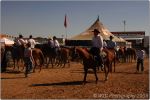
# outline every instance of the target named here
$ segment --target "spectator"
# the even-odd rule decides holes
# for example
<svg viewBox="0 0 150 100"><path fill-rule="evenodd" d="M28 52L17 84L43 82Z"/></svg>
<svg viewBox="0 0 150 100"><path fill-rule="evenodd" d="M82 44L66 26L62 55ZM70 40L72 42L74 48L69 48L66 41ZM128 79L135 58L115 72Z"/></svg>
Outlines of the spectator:
<svg viewBox="0 0 150 100"><path fill-rule="evenodd" d="M26 65L25 77L27 77L27 74L32 70L33 66L33 62L34 60L32 54L31 44L29 43L28 42L26 46L28 47L25 48L24 55L25 67Z"/></svg>
<svg viewBox="0 0 150 100"><path fill-rule="evenodd" d="M139 72L139 67L141 64L141 71L143 72L144 71L144 67L143 62L144 64L144 59L145 53L143 49L139 47L136 53L137 57L137 72Z"/></svg>

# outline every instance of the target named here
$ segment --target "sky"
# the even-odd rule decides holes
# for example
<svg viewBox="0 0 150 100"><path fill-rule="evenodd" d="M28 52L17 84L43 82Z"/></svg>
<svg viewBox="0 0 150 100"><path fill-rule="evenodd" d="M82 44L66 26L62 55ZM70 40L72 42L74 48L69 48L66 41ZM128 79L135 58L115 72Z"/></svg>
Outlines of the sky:
<svg viewBox="0 0 150 100"><path fill-rule="evenodd" d="M60 1L33 1L10 1L4 0L6 1L1 1L1 33L5 33L17 36L21 34L25 37L29 37L30 33L31 34L35 37L50 37L54 36L59 37L65 37L67 33L67 38L74 36L86 30L87 29L94 23L98 16L100 20L106 28L108 28L110 32L115 31L124 31L124 26L123 21L126 20L125 31L145 31L146 35L150 34L150 30L149 29L150 25L149 22L149 1L135 1L137 0L131 1L124 1L120 0L116 1ZM64 25L65 13L67 16L67 28L64 27Z"/></svg>

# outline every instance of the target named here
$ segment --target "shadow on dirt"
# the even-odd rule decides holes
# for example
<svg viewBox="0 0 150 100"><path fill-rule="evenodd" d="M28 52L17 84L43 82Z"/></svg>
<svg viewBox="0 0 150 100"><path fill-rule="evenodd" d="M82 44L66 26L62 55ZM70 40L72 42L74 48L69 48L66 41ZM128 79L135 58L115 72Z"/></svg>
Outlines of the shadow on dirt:
<svg viewBox="0 0 150 100"><path fill-rule="evenodd" d="M62 86L75 85L83 85L83 81L69 81L71 82L66 82L52 83L48 83L34 84L30 85L30 87L43 86ZM96 84L95 81L87 81L86 84L91 83L92 84ZM102 80L97 81L100 82L104 83L106 81Z"/></svg>
<svg viewBox="0 0 150 100"><path fill-rule="evenodd" d="M30 85L30 87L37 86L61 86L74 85L82 85L83 83L83 81L73 81L69 82L65 82L53 83L46 83L38 84L34 84Z"/></svg>
<svg viewBox="0 0 150 100"><path fill-rule="evenodd" d="M4 77L2 78L1 79L1 80L8 79L17 79L26 78L24 77Z"/></svg>

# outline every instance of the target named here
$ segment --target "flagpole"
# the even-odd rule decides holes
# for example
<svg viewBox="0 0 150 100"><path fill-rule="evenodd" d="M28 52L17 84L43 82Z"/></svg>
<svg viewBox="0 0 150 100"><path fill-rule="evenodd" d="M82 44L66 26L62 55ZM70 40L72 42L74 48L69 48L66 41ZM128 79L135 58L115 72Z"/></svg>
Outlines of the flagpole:
<svg viewBox="0 0 150 100"><path fill-rule="evenodd" d="M64 26L65 28L66 38L67 40L67 15L65 14Z"/></svg>
<svg viewBox="0 0 150 100"><path fill-rule="evenodd" d="M67 28L65 28L66 38L67 40Z"/></svg>

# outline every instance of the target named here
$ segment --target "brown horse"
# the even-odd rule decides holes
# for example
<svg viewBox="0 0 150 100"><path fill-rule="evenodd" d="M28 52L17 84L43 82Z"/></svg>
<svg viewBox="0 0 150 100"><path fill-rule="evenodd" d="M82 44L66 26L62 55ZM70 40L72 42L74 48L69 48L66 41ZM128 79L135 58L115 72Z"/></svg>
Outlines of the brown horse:
<svg viewBox="0 0 150 100"><path fill-rule="evenodd" d="M98 80L96 69L95 61L92 55L85 50L85 49L78 47L75 48L75 53L78 53L80 57L81 57L83 61L84 71L84 77L83 81L84 85L86 82L86 78L88 70L89 69L93 69L96 80L96 84Z"/></svg>
<svg viewBox="0 0 150 100"><path fill-rule="evenodd" d="M32 54L34 59L35 65L33 71L34 73L35 71L36 66L39 66L40 68L40 72L41 70L41 69L44 64L44 56L41 50L37 48L33 48L35 49L32 49ZM39 65L38 63L39 60Z"/></svg>
<svg viewBox="0 0 150 100"><path fill-rule="evenodd" d="M108 73L106 74L104 75L107 75L106 77L108 78L108 74L110 72L112 72L112 63L114 63L114 73L115 71L116 56L115 51L114 49L110 49L104 48L106 49L102 49L104 50L102 51L106 53L106 57L104 58L104 62L105 66L107 66L108 71L106 71L106 67L104 67L104 70ZM106 80L107 80L107 79L106 78Z"/></svg>
<svg viewBox="0 0 150 100"><path fill-rule="evenodd" d="M70 67L70 51L71 49L70 48L62 47L61 47L59 51L58 61L59 59L57 67L58 66L60 65L61 67L62 63L64 68L67 62L69 67Z"/></svg>

